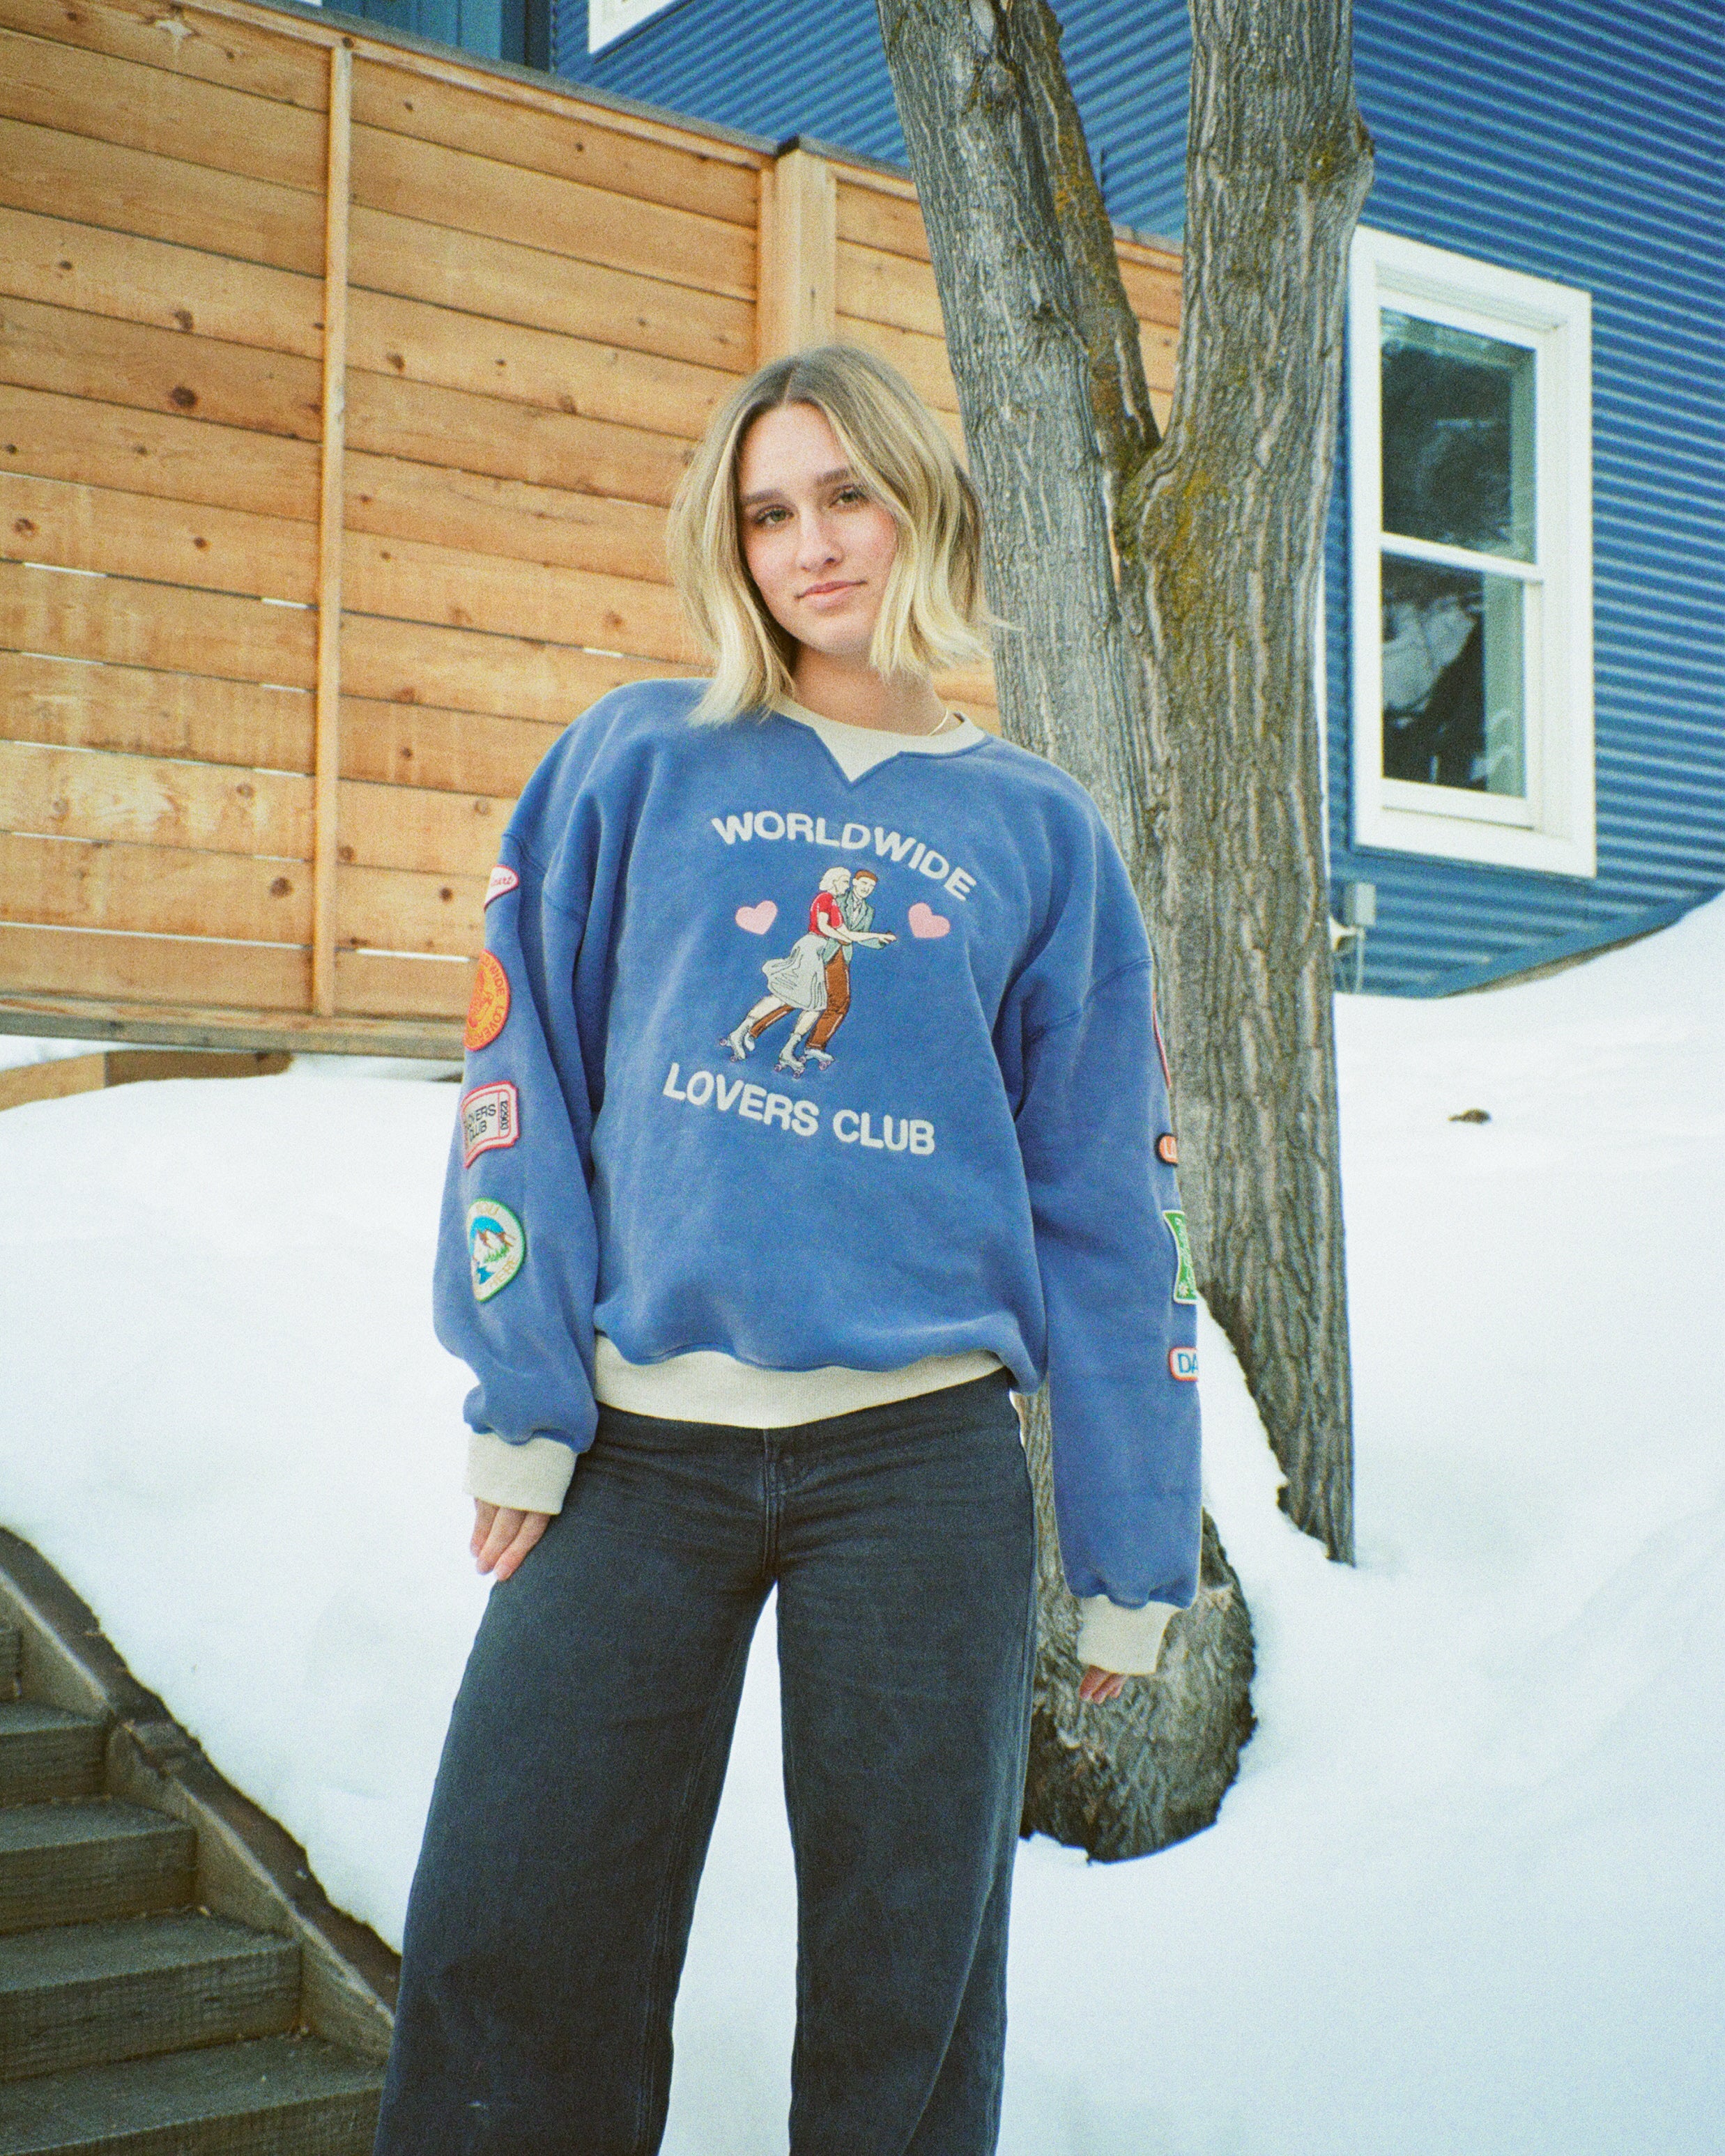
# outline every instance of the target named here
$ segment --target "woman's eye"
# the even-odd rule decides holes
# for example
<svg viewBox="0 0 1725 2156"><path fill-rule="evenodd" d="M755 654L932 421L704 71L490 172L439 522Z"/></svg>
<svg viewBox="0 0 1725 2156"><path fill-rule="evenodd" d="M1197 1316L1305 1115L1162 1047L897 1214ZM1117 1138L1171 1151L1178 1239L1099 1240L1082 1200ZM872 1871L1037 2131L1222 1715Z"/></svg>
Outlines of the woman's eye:
<svg viewBox="0 0 1725 2156"><path fill-rule="evenodd" d="M843 506L851 506L865 502L868 498L866 490L859 485L850 485L840 490L836 497L837 501Z"/></svg>

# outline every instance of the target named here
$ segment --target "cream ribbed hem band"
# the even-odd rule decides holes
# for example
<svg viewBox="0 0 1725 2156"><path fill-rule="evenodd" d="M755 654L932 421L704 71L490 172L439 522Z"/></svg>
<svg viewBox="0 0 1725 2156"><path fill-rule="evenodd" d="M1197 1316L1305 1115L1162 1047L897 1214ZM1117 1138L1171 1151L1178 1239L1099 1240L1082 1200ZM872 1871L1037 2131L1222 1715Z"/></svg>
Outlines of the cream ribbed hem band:
<svg viewBox="0 0 1725 2156"><path fill-rule="evenodd" d="M1004 1366L987 1350L931 1358L897 1369L869 1373L833 1365L803 1372L757 1368L716 1351L695 1351L642 1366L628 1362L603 1334L596 1340L594 1396L604 1406L665 1419L757 1428L784 1428L906 1399L981 1378ZM552 1512L559 1512L577 1460L569 1445L543 1437L514 1445L487 1431L470 1434L466 1493L498 1507Z"/></svg>

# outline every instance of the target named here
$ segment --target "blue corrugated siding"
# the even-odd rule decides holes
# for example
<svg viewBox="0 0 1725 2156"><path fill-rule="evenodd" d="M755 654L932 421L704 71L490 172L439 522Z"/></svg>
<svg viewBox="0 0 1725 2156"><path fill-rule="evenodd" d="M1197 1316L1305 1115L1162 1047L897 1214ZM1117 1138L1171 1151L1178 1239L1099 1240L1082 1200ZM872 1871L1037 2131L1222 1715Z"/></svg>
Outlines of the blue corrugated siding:
<svg viewBox="0 0 1725 2156"><path fill-rule="evenodd" d="M1525 0L1456 0L1440 12L1411 0L1358 0L1355 59L1360 103L1377 142L1377 179L1365 215L1373 226L1590 291L1594 305L1595 677L1598 874L1591 880L1524 874L1348 847L1346 535L1340 511L1332 520L1329 558L1332 870L1378 885L1378 925L1368 941L1367 984L1394 991L1587 930L1602 935L1641 911L1703 896L1725 882L1725 645L1719 598L1725 575L1725 328L1720 240L1725 214L1716 134L1725 93L1719 16L1712 7L1569 0L1557 12Z"/></svg>
<svg viewBox="0 0 1725 2156"><path fill-rule="evenodd" d="M1598 875L1592 880L1543 875L1351 848L1345 475L1327 542L1329 742L1332 872L1377 885L1379 921L1368 942L1368 986L1403 991L1717 889L1725 876L1725 303L1718 115L1725 107L1725 34L1717 8L1671 0L1355 0L1356 60L1360 102L1378 145L1377 179L1366 220L1382 229L1590 291L1594 303ZM871 0L798 0L769 11L742 0L685 0L597 57L586 54L586 0L564 0L556 18L557 65L567 75L778 140L800 132L894 162L903 156ZM1173 0L1069 0L1062 13L1067 63L1112 215L1141 229L1175 234L1182 228L1188 33L1185 8Z"/></svg>

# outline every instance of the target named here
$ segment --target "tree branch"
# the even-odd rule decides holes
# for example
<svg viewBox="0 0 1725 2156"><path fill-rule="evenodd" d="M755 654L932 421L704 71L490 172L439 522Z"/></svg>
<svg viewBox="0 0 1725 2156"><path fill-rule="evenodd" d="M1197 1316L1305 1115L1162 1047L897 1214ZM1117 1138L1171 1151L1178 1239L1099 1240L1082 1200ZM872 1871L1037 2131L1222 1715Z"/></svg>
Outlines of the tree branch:
<svg viewBox="0 0 1725 2156"><path fill-rule="evenodd" d="M1011 49L1045 163L1055 227L1071 274L1076 322L1089 358L1091 402L1101 454L1110 480L1111 503L1118 501L1128 481L1161 440L1143 371L1139 326L1121 278L1113 229L1096 177L1075 98L1059 52L1062 28L1045 0L994 0L997 12L1005 16Z"/></svg>

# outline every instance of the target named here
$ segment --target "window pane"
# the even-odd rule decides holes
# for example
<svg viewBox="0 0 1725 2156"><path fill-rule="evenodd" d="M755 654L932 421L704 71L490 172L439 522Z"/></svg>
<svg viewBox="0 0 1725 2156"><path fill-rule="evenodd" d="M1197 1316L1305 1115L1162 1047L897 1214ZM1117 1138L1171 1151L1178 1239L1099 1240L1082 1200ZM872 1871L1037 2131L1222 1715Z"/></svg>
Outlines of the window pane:
<svg viewBox="0 0 1725 2156"><path fill-rule="evenodd" d="M1534 354L1532 350L1385 309L1380 313L1384 531L1531 562L1534 557Z"/></svg>
<svg viewBox="0 0 1725 2156"><path fill-rule="evenodd" d="M1517 797L1525 794L1524 586L1520 580L1385 556L1383 560L1383 770L1387 778Z"/></svg>

